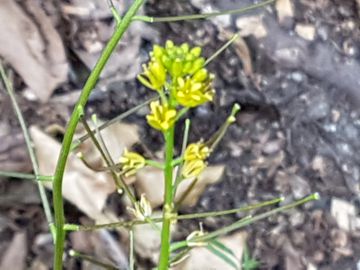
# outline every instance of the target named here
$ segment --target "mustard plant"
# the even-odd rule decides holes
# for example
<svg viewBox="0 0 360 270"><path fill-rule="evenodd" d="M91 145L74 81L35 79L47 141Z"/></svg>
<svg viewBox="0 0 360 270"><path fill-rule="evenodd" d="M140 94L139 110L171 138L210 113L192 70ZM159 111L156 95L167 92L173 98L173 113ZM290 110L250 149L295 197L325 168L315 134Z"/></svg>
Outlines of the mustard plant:
<svg viewBox="0 0 360 270"><path fill-rule="evenodd" d="M21 112L17 104L12 86L1 64L0 73L21 124L32 160L34 175L14 172L0 172L1 176L16 177L26 179L33 179L37 181L50 230L54 240L54 270L63 269L64 247L65 236L67 231L93 230L103 228L114 228L123 227L129 229L130 241L129 268L134 269L134 256L133 227L140 224L150 223L155 230L159 229L158 223L161 223L161 247L157 270L165 270L183 259L193 247L204 246L228 263L234 265L229 256L231 252L215 239L221 236L260 220L318 198L318 194L312 194L298 201L252 216L247 216L230 225L208 233L201 229L190 234L183 241L171 242L170 225L179 220L221 216L275 205L282 201L282 197L240 208L211 212L180 215L177 208L196 184L198 178L208 165L208 159L231 124L235 123L240 106L235 104L223 124L210 138L188 143L188 133L190 129L190 120L186 119L183 143L179 156L175 156L175 144L174 131L176 126L189 110L214 100L216 93L213 84L215 77L207 68L207 64L226 48L237 36L233 38L206 60L202 55L202 48L185 43L178 45L168 40L164 46L155 45L150 53L150 61L143 65L143 72L136 77L146 87L155 94L153 98L96 128L92 130L84 117L84 111L88 98L109 58L132 21L138 20L149 23L199 19L204 19L219 15L240 13L272 3L275 0L270 0L245 8L202 14L155 18L146 16L138 16L137 12L146 0L134 0L132 4L124 16L120 16L112 4L110 6L117 24L116 28L88 79L75 106L65 132L57 165L53 176L44 176L40 174L26 125ZM79 145L88 138L92 140L102 157L115 182L117 189L129 197L131 205L128 209L133 218L127 221L89 226L65 223L62 189L62 183L67 160L71 151L77 151ZM148 125L159 132L164 137L165 145L164 162L147 159L138 153L126 149L118 161L112 160L102 140L101 130L145 106L149 106L149 113L146 117ZM164 199L162 215L159 219L152 217L152 210L149 202L143 194L138 200L126 183L125 178L133 175L147 165L162 169L164 176ZM41 181L51 181L53 190L53 209L51 209ZM189 188L179 200L175 201L178 186L186 179L191 179L192 183ZM72 250L69 255L87 260L110 269L117 269L78 252ZM88 134L74 140L75 129L80 121L85 128ZM86 162L80 153L80 158Z"/></svg>

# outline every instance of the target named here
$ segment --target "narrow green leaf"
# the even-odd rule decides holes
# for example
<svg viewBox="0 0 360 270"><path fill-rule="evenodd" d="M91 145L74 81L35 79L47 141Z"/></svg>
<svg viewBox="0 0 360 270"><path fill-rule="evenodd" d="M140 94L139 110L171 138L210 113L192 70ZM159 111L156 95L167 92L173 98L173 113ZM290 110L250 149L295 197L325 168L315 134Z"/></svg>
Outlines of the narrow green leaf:
<svg viewBox="0 0 360 270"><path fill-rule="evenodd" d="M221 259L235 270L239 270L238 264L231 258L226 255L223 251L218 249L218 248L211 244L210 243L207 247L208 250Z"/></svg>

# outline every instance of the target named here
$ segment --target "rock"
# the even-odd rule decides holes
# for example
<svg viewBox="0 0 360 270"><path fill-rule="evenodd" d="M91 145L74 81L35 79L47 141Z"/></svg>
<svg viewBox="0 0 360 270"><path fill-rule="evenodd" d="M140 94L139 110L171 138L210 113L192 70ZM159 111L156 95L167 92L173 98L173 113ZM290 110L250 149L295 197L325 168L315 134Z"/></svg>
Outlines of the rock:
<svg viewBox="0 0 360 270"><path fill-rule="evenodd" d="M237 18L236 22L236 26L239 30L239 34L242 36L248 36L252 35L259 39L264 37L267 35L267 31L265 25L264 27L263 18L262 14L257 16L251 16L241 17Z"/></svg>
<svg viewBox="0 0 360 270"><path fill-rule="evenodd" d="M333 198L331 204L331 214L335 219L340 229L342 229L346 231L350 231L352 229L351 226L351 219L353 219L356 215L356 211L355 206L348 202L337 198Z"/></svg>
<svg viewBox="0 0 360 270"><path fill-rule="evenodd" d="M293 17L294 15L294 10L293 5L291 2L291 0L277 0L275 6L277 12L278 18L280 23L284 22L285 19L289 17Z"/></svg>
<svg viewBox="0 0 360 270"><path fill-rule="evenodd" d="M295 28L295 32L301 37L306 40L310 41L314 40L315 36L315 27L314 25L306 24L297 24Z"/></svg>
<svg viewBox="0 0 360 270"><path fill-rule="evenodd" d="M301 177L297 175L292 175L294 176L290 176L290 183L291 189L293 194L296 199L300 199L311 193L311 189L307 181Z"/></svg>

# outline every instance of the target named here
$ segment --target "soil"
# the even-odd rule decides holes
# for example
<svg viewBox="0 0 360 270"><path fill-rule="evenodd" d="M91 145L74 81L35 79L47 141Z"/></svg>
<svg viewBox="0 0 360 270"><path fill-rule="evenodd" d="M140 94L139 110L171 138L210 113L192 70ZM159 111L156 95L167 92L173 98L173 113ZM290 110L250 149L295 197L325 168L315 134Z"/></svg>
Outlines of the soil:
<svg viewBox="0 0 360 270"><path fill-rule="evenodd" d="M356 209L357 221L360 208L360 143L359 79L360 69L360 21L358 1L352 0L341 1L337 0L309 1L294 1L294 14L280 22L279 17L280 11L273 7L249 12L250 16L263 15L262 20L267 33L263 38L250 35L242 37L249 55L239 54L235 45L230 47L210 64L209 68L216 76L215 87L217 91L217 97L214 103L205 105L190 112L192 122L191 141L209 138L224 121L234 103L239 103L242 109L237 118L236 124L232 126L210 159L209 164L226 164L226 171L221 182L208 188L195 208L183 209L183 213L223 210L282 196L286 196L286 202L303 197L313 192L319 192L320 200L257 223L246 228L249 234L248 243L252 255L262 263L259 269L312 269L310 265L320 269L359 269L360 255L360 225L352 231L338 226L338 221L331 212L334 200L341 199ZM29 266L37 259L49 266L50 244L46 244L46 226L39 199L26 197L20 192L15 205L8 192L23 186L22 182L12 180L0 182L1 201L0 214L0 254L4 254L9 240L21 228L26 230L29 253L27 260ZM229 22L225 27L221 22L212 20L152 24L151 29L156 36L142 35L139 54L140 61L145 61L154 41L162 43L169 39L177 43L187 42L204 47L204 55L209 56L225 43L226 37L237 31L237 22L240 16L228 16ZM103 118L109 119L129 109L150 97L152 93L145 89L135 80L116 80L109 75L93 93L87 109L88 114L95 111ZM25 148L15 117L11 115L6 96L1 91L0 100L3 113L0 124L10 128L3 135L9 142L0 147L0 162L6 163L5 169L11 170L16 165L19 170L26 172L30 170ZM201 5L217 9L229 9L250 4L252 1L185 1L149 0L144 9L145 14L153 16L166 16L199 13ZM62 113L62 107L52 109L55 103L43 104L26 99L19 91L20 106L24 109L28 123L35 123L44 127L55 123L63 127L68 113ZM60 30L64 43L67 47L72 71L75 75L54 93L54 97L71 93L82 84L88 70L73 53L73 37L67 33L76 23L63 19L64 23ZM143 112L139 112L126 119L140 127L143 143L153 152L162 148L162 140L158 133L147 128ZM204 230L211 231L238 220L241 214L214 219L204 219ZM296 34L297 26L305 24L315 30L315 36L308 40ZM86 219L74 206L66 204L67 213L69 221L76 222ZM197 221L180 222L184 236L199 228ZM70 259L67 269L81 269L81 263ZM122 211L121 203L110 197L109 202ZM179 128L177 141L181 142L181 128ZM89 27L95 20L86 22L84 27ZM73 244L71 238L66 245L69 249ZM69 109L74 101L64 106Z"/></svg>

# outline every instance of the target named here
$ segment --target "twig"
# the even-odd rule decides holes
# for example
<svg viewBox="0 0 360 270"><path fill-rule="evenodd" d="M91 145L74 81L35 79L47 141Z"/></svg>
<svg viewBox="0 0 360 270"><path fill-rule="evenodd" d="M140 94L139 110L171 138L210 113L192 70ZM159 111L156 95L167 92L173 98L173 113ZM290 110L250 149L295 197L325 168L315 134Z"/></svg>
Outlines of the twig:
<svg viewBox="0 0 360 270"><path fill-rule="evenodd" d="M16 100L14 90L12 84L8 78L3 67L2 63L0 61L0 73L6 89L9 95L15 112L20 124L23 134L32 165L36 178L39 192L42 204L48 224L51 234L52 232L53 239L55 239L55 235L54 224L52 213L50 206L49 201L46 194L45 188L39 178L40 175L38 161L35 154L33 147L33 143L30 136L29 131L27 127L21 111Z"/></svg>

